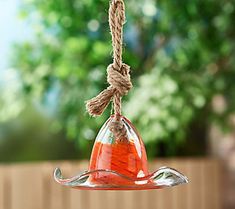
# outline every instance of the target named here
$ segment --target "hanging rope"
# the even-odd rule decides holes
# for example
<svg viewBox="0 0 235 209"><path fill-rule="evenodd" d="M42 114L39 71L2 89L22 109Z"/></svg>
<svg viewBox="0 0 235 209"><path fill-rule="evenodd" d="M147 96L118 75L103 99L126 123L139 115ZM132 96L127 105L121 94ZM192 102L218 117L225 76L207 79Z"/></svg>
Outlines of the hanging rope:
<svg viewBox="0 0 235 209"><path fill-rule="evenodd" d="M113 55L113 63L108 66L107 71L107 80L110 86L104 90L99 94L95 97L90 100L86 102L86 108L88 112L91 116L97 116L101 115L112 99L115 116L115 124L109 129L115 132L120 132L119 136L124 134L121 130L123 125L120 126L119 122L121 113L121 100L122 96L127 94L130 89L132 88L132 84L130 80L130 67L122 62L122 53L123 31L123 26L125 22L125 8L123 0L114 0L110 3L109 14L109 24L111 32L112 37Z"/></svg>

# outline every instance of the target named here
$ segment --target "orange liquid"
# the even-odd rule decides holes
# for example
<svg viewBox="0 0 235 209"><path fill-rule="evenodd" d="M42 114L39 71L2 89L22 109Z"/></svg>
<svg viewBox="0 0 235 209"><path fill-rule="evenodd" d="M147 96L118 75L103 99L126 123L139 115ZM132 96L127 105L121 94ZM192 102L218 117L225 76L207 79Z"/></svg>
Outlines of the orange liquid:
<svg viewBox="0 0 235 209"><path fill-rule="evenodd" d="M110 170L115 171L131 178L143 177L148 175L147 160L146 154L144 146L141 141L138 147L132 142L126 143L128 142L117 142L113 144L105 144L98 142L96 142L93 148L89 169L90 171L100 169L106 169ZM130 184L130 182L114 174L110 173L105 173L99 172L101 173L95 173L90 180L94 182L99 181L99 183L127 184Z"/></svg>

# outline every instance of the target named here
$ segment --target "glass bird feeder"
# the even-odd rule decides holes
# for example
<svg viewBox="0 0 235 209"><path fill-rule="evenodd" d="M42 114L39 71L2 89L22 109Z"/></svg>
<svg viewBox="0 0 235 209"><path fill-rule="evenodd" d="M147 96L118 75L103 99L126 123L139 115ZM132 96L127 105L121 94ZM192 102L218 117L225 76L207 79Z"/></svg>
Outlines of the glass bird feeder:
<svg viewBox="0 0 235 209"><path fill-rule="evenodd" d="M123 116L120 115L121 111L121 97L126 94L132 86L129 73L130 67L122 62L122 46L123 34L122 29L125 22L125 8L123 0L113 0L110 2L109 15L109 23L112 36L113 56L113 64L108 67L107 72L108 73L107 80L110 86L87 103L87 110L90 115L95 116L100 116L112 98L115 115L111 116L105 123L99 132L94 144L89 166L88 170L74 177L67 179L63 178L59 167L54 171L54 177L57 182L63 185L79 189L90 190L138 190L157 189L182 184L188 182L187 177L174 169L167 167L162 167L152 173L148 171L146 152L142 139L130 121Z"/></svg>
<svg viewBox="0 0 235 209"><path fill-rule="evenodd" d="M55 169L54 176L55 180L62 185L84 190L138 190L159 189L165 187L173 186L185 183L188 183L187 177L176 170L168 167L162 167L152 173L148 171L147 158L145 148L142 139L135 128L129 120L123 116L120 116L120 121L126 132L125 137L117 138L110 129L110 125L114 119L113 114L105 123L97 135L93 148L90 160L89 169L74 177L66 179L62 177L61 169L57 168Z"/></svg>

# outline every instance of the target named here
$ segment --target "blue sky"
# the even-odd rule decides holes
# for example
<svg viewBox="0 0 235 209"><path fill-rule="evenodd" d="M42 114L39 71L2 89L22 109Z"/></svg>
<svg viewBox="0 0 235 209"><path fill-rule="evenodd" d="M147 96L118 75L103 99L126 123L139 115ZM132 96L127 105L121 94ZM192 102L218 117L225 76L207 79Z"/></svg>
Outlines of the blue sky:
<svg viewBox="0 0 235 209"><path fill-rule="evenodd" d="M1 10L0 15L0 71L4 70L10 66L10 62L9 58L11 50L11 46L13 43L22 41L26 39L29 39L31 35L30 29L28 25L17 17L20 6L20 4L22 0L0 0L0 6Z"/></svg>

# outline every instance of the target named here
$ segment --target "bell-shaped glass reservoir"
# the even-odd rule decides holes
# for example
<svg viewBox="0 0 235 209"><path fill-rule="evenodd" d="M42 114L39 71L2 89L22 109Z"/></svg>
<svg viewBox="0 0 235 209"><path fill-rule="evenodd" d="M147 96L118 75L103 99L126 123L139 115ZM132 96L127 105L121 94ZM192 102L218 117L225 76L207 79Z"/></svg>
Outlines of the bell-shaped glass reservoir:
<svg viewBox="0 0 235 209"><path fill-rule="evenodd" d="M115 118L111 116L102 127L97 136L93 148L88 171L81 174L70 179L62 179L61 172L57 167L54 174L55 180L61 184L74 187L80 189L89 189L112 190L134 190L155 189L167 186L172 186L188 182L187 178L177 171L171 168L163 167L152 173L148 172L146 152L142 139L130 121L122 116L120 118L119 129L115 129ZM122 132L120 135L117 131ZM117 130L113 131L113 129Z"/></svg>
<svg viewBox="0 0 235 209"><path fill-rule="evenodd" d="M135 129L130 122L125 118L121 116L121 122L125 131L125 135L120 138L116 138L114 134L110 130L110 124L114 118L110 117L108 121L104 125L100 131L96 139L91 156L89 169L90 171L102 169L106 169L117 172L122 175L127 176L133 178L143 177L148 175L147 160L145 148L141 138L138 134ZM99 181L102 179L102 174L99 172L95 178ZM113 181L115 179L109 179Z"/></svg>

